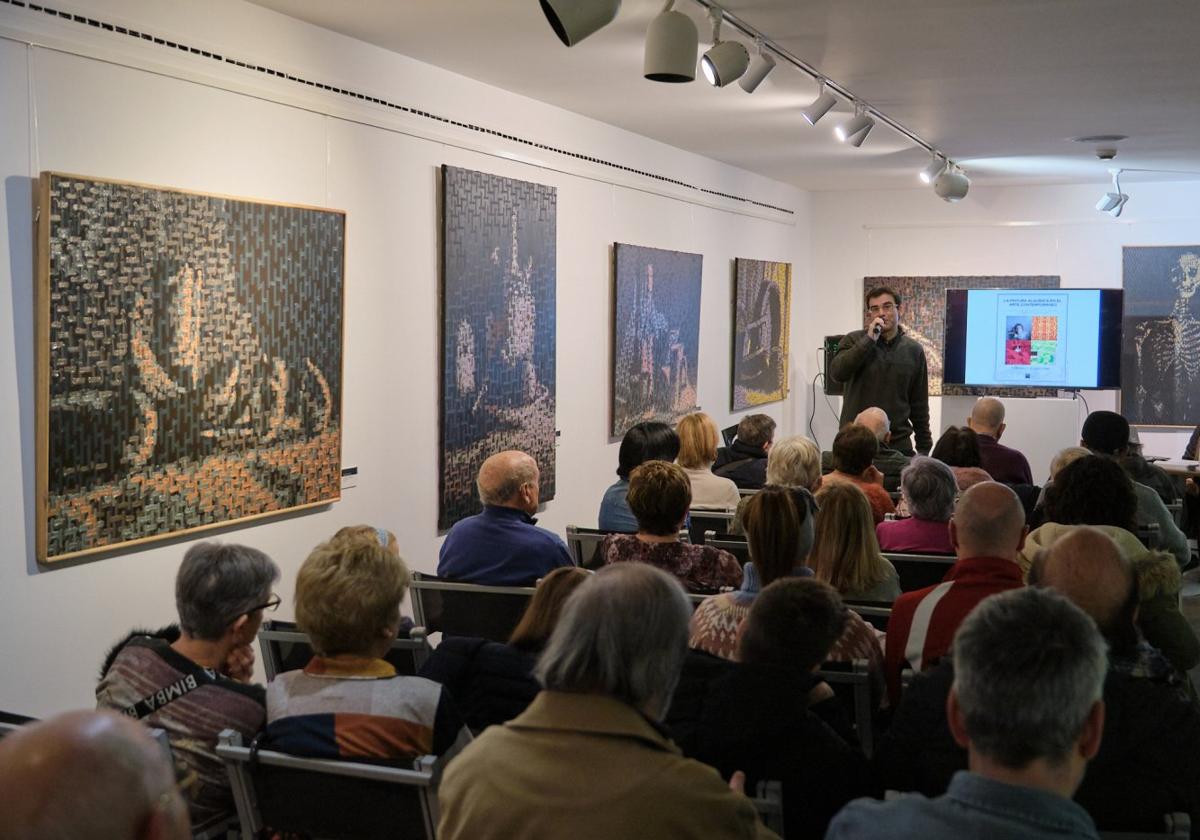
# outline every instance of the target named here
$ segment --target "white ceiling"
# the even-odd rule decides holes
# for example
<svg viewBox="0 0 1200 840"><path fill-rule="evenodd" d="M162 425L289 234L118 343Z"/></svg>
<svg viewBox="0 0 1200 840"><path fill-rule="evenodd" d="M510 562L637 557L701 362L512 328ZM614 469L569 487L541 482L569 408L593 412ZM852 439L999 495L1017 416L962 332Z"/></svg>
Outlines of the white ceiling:
<svg viewBox="0 0 1200 840"><path fill-rule="evenodd" d="M963 164L974 183L1107 182L1109 166L1200 171L1200 73L1197 69L1200 34L1200 2L1193 0L746 0L724 0L724 8ZM880 124L858 150L835 141L831 128L851 111L844 105L811 128L797 112L815 96L815 82L781 63L752 96L734 84L715 90L701 79L685 85L653 83L641 77L646 26L663 7L663 0L625 0L615 22L569 50L555 37L535 0L255 0L261 5L432 64L809 190L910 186L929 155ZM1115 162L1102 162L1071 137L1125 133ZM693 17L700 31L702 52L711 41L703 7L691 0L678 0L675 7Z"/></svg>

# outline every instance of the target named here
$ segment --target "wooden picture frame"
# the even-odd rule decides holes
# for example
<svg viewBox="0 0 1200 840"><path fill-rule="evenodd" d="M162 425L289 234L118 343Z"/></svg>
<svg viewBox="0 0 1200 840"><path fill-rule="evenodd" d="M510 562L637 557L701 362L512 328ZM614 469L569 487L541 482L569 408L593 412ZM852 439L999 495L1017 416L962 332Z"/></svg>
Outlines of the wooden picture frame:
<svg viewBox="0 0 1200 840"><path fill-rule="evenodd" d="M340 500L346 217L342 211L45 171L39 181L35 298L36 480L36 551L38 562L49 563L116 551Z"/></svg>

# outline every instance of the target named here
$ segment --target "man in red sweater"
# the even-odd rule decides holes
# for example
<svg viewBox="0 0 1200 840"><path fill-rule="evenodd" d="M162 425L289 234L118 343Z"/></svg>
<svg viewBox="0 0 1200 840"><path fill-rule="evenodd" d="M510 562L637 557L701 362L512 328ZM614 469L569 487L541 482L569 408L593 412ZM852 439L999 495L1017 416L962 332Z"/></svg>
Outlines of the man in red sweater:
<svg viewBox="0 0 1200 840"><path fill-rule="evenodd" d="M900 696L900 673L907 666L918 672L929 668L948 652L959 625L978 603L992 594L1023 586L1022 573L1015 561L1028 533L1023 508L1016 494L1007 486L993 482L982 482L971 487L960 496L949 526L951 541L958 559L940 584L903 594L894 603L888 626L885 654L885 672L889 694L894 708Z"/></svg>

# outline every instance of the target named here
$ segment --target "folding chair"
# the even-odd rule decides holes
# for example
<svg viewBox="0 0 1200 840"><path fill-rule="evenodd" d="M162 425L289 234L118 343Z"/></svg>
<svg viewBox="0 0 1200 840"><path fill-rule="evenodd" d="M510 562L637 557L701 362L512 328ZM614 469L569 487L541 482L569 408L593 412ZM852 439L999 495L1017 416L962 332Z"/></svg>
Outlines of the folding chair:
<svg viewBox="0 0 1200 840"><path fill-rule="evenodd" d="M744 566L750 559L747 540L744 536L734 535L712 531L706 531L704 535L704 544L731 553L738 561L739 565Z"/></svg>
<svg viewBox="0 0 1200 840"><path fill-rule="evenodd" d="M534 587L492 586L443 580L431 575L414 572L410 590L415 621L429 633L440 632L444 635L477 637L506 643L528 606L535 591Z"/></svg>
<svg viewBox="0 0 1200 840"><path fill-rule="evenodd" d="M267 620L262 623L258 636L264 667L269 682L281 673L304 668L313 656L313 651L309 637L298 629L294 622L274 620ZM400 675L416 675L432 650L427 641L424 627L414 626L409 632L409 638L397 638L384 658L392 664Z"/></svg>
<svg viewBox="0 0 1200 840"><path fill-rule="evenodd" d="M863 752L869 759L873 753L874 727L873 705L871 695L870 676L867 671L867 660L856 660L852 663L836 662L825 662L818 671L819 676L826 681L840 698L845 698L845 693L837 691L839 686L850 686L853 718Z"/></svg>
<svg viewBox="0 0 1200 840"><path fill-rule="evenodd" d="M321 838L371 838L387 836L434 839L437 820L437 808L434 788L434 757L424 756L414 760L414 769L346 761L306 758L244 746L239 732L224 729L215 750L227 769L243 838L256 837L265 826L280 832L294 832Z"/></svg>

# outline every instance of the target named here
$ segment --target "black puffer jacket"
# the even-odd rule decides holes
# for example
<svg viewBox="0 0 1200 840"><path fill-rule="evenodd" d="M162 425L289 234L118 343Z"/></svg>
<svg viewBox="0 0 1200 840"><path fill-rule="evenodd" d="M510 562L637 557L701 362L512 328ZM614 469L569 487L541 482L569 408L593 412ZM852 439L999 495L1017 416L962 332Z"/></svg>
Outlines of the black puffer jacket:
<svg viewBox="0 0 1200 840"><path fill-rule="evenodd" d="M522 713L541 689L532 674L538 653L479 638L445 637L421 669L419 675L442 684L450 694L471 731L477 734L490 725L504 723Z"/></svg>

